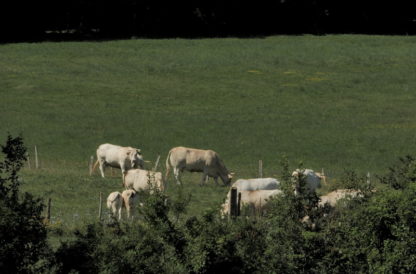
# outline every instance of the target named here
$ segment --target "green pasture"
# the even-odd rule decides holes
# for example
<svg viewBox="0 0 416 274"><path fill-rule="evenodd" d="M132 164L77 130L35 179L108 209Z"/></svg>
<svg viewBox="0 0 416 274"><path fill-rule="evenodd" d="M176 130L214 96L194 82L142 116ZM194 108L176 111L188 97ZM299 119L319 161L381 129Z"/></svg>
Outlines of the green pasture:
<svg viewBox="0 0 416 274"><path fill-rule="evenodd" d="M160 170L164 171L164 164L168 150L178 145L215 150L220 154L228 169L236 173L236 178L257 177L258 161L263 160L264 176L279 176L279 163L283 155L287 155L293 169L302 161L304 167L325 171L333 181L340 177L344 169L351 169L361 173L382 174L400 156L416 153L416 37L394 36L330 35L325 36L281 36L251 39L198 39L134 40L91 42L54 42L7 44L0 45L0 139L4 144L7 134L22 135L29 152L32 170L27 167L22 171L23 189L44 198L52 198L52 216L61 221L71 224L78 220L95 218L98 210L98 194L122 189L120 172L116 169L114 177L102 179L97 172L92 176L88 176L88 163L98 145L105 142L141 148L146 160L154 161L161 154ZM227 188L215 186L211 180L207 186L199 187L200 175L185 173L183 177L185 193L192 193L192 198L188 213L196 214L219 205L225 196ZM37 145L41 169L34 170L34 145ZM168 195L175 195L178 189L170 177Z"/></svg>

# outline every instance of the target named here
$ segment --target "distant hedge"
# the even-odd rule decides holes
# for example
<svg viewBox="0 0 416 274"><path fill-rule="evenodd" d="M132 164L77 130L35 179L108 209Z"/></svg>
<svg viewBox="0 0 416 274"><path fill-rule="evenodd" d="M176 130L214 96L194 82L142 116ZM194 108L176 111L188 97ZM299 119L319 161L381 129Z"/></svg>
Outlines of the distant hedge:
<svg viewBox="0 0 416 274"><path fill-rule="evenodd" d="M338 1L318 0L240 1L235 0L221 1L217 0L205 1L175 1L101 0L83 0L59 1L45 0L31 1L27 0L15 1L5 0L0 5L0 29L2 34L0 40L9 41L55 39L101 39L143 37L191 37L258 36L278 34L305 34L347 33L386 34L416 34L416 10L412 9L409 0L388 1L384 0L374 1L342 0Z"/></svg>

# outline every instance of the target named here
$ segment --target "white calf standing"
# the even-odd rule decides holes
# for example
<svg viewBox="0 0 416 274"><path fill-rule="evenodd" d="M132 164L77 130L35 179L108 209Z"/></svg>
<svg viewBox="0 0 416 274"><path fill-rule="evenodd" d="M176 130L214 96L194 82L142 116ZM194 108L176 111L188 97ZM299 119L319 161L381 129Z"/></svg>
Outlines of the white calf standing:
<svg viewBox="0 0 416 274"><path fill-rule="evenodd" d="M127 218L133 218L135 205L136 205L138 196L135 190L130 189L128 190L124 190L121 195L124 203L124 207L126 208L127 214Z"/></svg>
<svg viewBox="0 0 416 274"><path fill-rule="evenodd" d="M119 221L121 218L121 212L123 205L123 198L121 193L117 191L115 192L110 193L107 199L107 208L110 209L114 217L118 217Z"/></svg>

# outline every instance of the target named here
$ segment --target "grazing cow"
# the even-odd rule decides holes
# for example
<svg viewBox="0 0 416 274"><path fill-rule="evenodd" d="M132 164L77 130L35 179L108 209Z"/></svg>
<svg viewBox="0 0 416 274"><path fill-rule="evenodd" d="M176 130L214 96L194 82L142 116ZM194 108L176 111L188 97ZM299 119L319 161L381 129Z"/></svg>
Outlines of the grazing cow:
<svg viewBox="0 0 416 274"><path fill-rule="evenodd" d="M321 187L321 179L326 180L324 175L322 175L310 169L307 169L303 170L302 175L305 177L306 187L310 192L314 192L316 189ZM300 169L297 169L291 174L296 183L301 171ZM296 189L295 193L297 193L299 189L299 185L296 185Z"/></svg>
<svg viewBox="0 0 416 274"><path fill-rule="evenodd" d="M127 217L128 219L133 218L135 205L136 205L138 196L134 190L130 189L128 190L124 190L121 195L124 203L124 207L126 208L127 213Z"/></svg>
<svg viewBox="0 0 416 274"><path fill-rule="evenodd" d="M127 171L125 178L125 185L126 189L134 189L135 191L146 190L152 190L153 187L158 189L163 192L165 188L165 183L163 179L162 173L160 172L149 171L141 169L131 169Z"/></svg>
<svg viewBox="0 0 416 274"><path fill-rule="evenodd" d="M121 212L123 205L123 201L122 194L119 192L118 191L110 193L107 199L107 208L110 209L111 212L114 217L118 217L119 221L121 218Z"/></svg>
<svg viewBox="0 0 416 274"><path fill-rule="evenodd" d="M271 190L247 190L237 191L241 194L240 207L247 206L254 210L260 210L264 208L264 207L270 199L270 198L283 193L280 189L275 189ZM222 216L229 215L230 213L230 205L231 189L227 195L226 201L223 203L221 211Z"/></svg>
<svg viewBox="0 0 416 274"><path fill-rule="evenodd" d="M248 190L266 190L279 189L280 183L277 179L273 178L255 178L253 179L239 179L231 185L233 186L231 187L236 187L237 191Z"/></svg>
<svg viewBox="0 0 416 274"><path fill-rule="evenodd" d="M184 170L192 172L202 172L203 174L200 185L204 184L209 177L213 177L217 185L218 183L217 178L220 177L225 185L229 185L233 175L229 173L223 162L215 151L211 150L205 150L182 147L174 147L169 152L166 161L166 179L167 179L171 167L172 167L177 184L182 184L180 178L181 174Z"/></svg>
<svg viewBox="0 0 416 274"><path fill-rule="evenodd" d="M328 204L333 207L334 207L340 199L347 198L352 198L361 197L363 196L362 192L358 190L346 189L338 189L320 197L320 198L319 206L325 206L323 205Z"/></svg>
<svg viewBox="0 0 416 274"><path fill-rule="evenodd" d="M99 164L100 171L103 178L105 177L104 172L106 166L110 166L116 168L120 168L123 176L123 178L127 170L138 167L143 168L144 162L140 150L135 148L129 147L123 147L115 145L109 144L103 144L98 147L97 152L97 160L92 171L94 171L97 165Z"/></svg>

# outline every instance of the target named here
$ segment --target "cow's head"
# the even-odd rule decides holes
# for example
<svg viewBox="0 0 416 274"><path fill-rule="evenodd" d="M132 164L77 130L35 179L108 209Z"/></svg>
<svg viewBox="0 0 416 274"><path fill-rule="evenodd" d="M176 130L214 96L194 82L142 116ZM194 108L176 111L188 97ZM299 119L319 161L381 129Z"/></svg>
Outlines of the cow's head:
<svg viewBox="0 0 416 274"><path fill-rule="evenodd" d="M136 150L131 151L129 157L130 157L131 165L134 168L139 168L143 169L144 167L144 163L142 155L140 149L136 149Z"/></svg>
<svg viewBox="0 0 416 274"><path fill-rule="evenodd" d="M230 185L233 177L234 173L229 173L225 176L221 176L222 179L224 184L226 185Z"/></svg>

